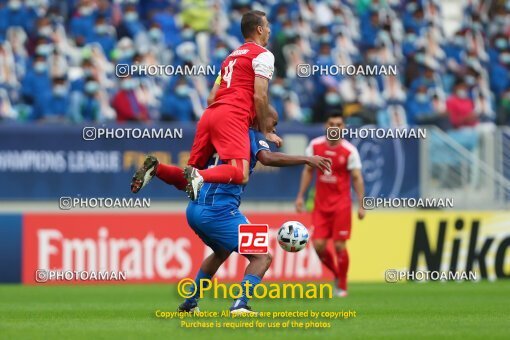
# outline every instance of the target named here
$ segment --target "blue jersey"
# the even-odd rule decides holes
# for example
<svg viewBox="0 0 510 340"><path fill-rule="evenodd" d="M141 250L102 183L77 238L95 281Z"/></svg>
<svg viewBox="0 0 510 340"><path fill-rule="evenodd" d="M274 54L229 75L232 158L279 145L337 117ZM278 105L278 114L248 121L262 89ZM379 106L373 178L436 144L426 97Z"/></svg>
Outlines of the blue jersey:
<svg viewBox="0 0 510 340"><path fill-rule="evenodd" d="M236 208L240 206L241 196L244 191L245 185L214 183L207 183L206 181L200 191L198 198L195 202L200 205L217 206L231 206ZM251 174L257 162L257 154L262 150L270 151L269 146L263 134L255 130L250 128L249 132L250 144L250 156L249 173ZM217 154L215 154L208 163L208 168L220 164L224 163L219 159Z"/></svg>

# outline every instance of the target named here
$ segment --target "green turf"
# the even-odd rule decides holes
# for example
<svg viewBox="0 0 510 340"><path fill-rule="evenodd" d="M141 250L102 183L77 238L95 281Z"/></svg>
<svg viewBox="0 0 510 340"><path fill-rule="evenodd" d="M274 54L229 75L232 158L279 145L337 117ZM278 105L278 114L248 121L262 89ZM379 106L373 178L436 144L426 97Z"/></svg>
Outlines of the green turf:
<svg viewBox="0 0 510 340"><path fill-rule="evenodd" d="M181 299L177 297L175 285L37 286L0 285L0 338L17 339L87 338L180 339L266 339L270 340L283 339L392 338L429 338L433 337L450 338L510 338L510 281L464 283L351 284L349 297L344 299L312 300L265 300L252 302L254 309L261 311L290 311L311 309L315 311L356 311L358 317L331 321L331 328L307 330L301 329L181 329L179 320L159 319L153 315L156 310L174 311ZM220 311L230 305L229 300L206 299L201 302L201 309Z"/></svg>

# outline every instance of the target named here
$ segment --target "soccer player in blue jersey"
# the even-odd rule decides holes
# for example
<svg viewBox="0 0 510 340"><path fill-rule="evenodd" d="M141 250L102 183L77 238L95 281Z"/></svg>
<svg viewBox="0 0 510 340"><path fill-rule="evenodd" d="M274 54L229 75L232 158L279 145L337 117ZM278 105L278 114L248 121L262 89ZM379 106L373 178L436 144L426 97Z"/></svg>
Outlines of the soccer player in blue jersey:
<svg viewBox="0 0 510 340"><path fill-rule="evenodd" d="M229 257L232 252L238 250L238 225L250 223L243 214L238 210L245 185L213 183L204 183L196 200L189 203L186 212L188 223L195 232L214 252L204 260L199 271L196 276L195 281L198 288L202 279L211 279L224 261ZM268 144L263 134L258 131L257 126L249 130L250 142L250 175L258 161L267 166L275 166L280 167L306 164L324 171L329 171L331 163L329 159L317 156L310 157L298 156L292 156L277 152L271 152ZM246 269L242 283L243 291L248 286L250 291L244 291L241 297L233 302L230 313L242 313L252 311L248 304L248 296L252 296L254 286L260 283L272 260L271 254L243 254L250 262ZM137 192L154 176L161 178L167 183L174 185L182 191L184 182L173 183L159 175L159 167L164 167L152 156L148 156L143 167L136 172L132 184L132 191ZM178 311L193 311L198 310L198 298L200 294L200 289L196 289L195 294L183 302L179 307ZM278 116L274 108L270 108L271 115L267 119L267 130L275 132ZM216 154L209 162L208 166L212 167L221 164Z"/></svg>

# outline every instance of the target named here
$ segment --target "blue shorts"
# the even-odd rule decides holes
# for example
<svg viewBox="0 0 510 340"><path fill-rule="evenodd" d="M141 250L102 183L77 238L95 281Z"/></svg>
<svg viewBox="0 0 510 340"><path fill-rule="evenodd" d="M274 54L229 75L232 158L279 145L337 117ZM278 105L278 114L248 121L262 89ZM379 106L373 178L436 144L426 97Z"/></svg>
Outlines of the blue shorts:
<svg viewBox="0 0 510 340"><path fill-rule="evenodd" d="M187 220L189 225L202 240L207 245L214 251L226 251L230 252L238 250L238 233L239 225L249 223L246 217L236 208L229 206L216 206L200 205L194 202L189 202L186 212Z"/></svg>

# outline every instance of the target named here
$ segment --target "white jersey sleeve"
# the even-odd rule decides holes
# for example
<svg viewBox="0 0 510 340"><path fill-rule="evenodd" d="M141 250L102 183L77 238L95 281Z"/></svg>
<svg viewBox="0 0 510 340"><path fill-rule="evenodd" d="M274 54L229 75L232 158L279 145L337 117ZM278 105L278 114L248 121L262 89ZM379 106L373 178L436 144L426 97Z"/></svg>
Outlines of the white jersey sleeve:
<svg viewBox="0 0 510 340"><path fill-rule="evenodd" d="M272 53L267 51L261 53L255 58L254 58L252 62L252 66L256 76L262 77L271 80L274 70L274 57Z"/></svg>
<svg viewBox="0 0 510 340"><path fill-rule="evenodd" d="M313 153L313 145L311 141L307 147L306 146L305 152L305 156L310 157L314 156Z"/></svg>
<svg viewBox="0 0 510 340"><path fill-rule="evenodd" d="M352 147L351 151L348 158L347 167L348 170L360 169L363 167L362 166L359 154L356 148Z"/></svg>

